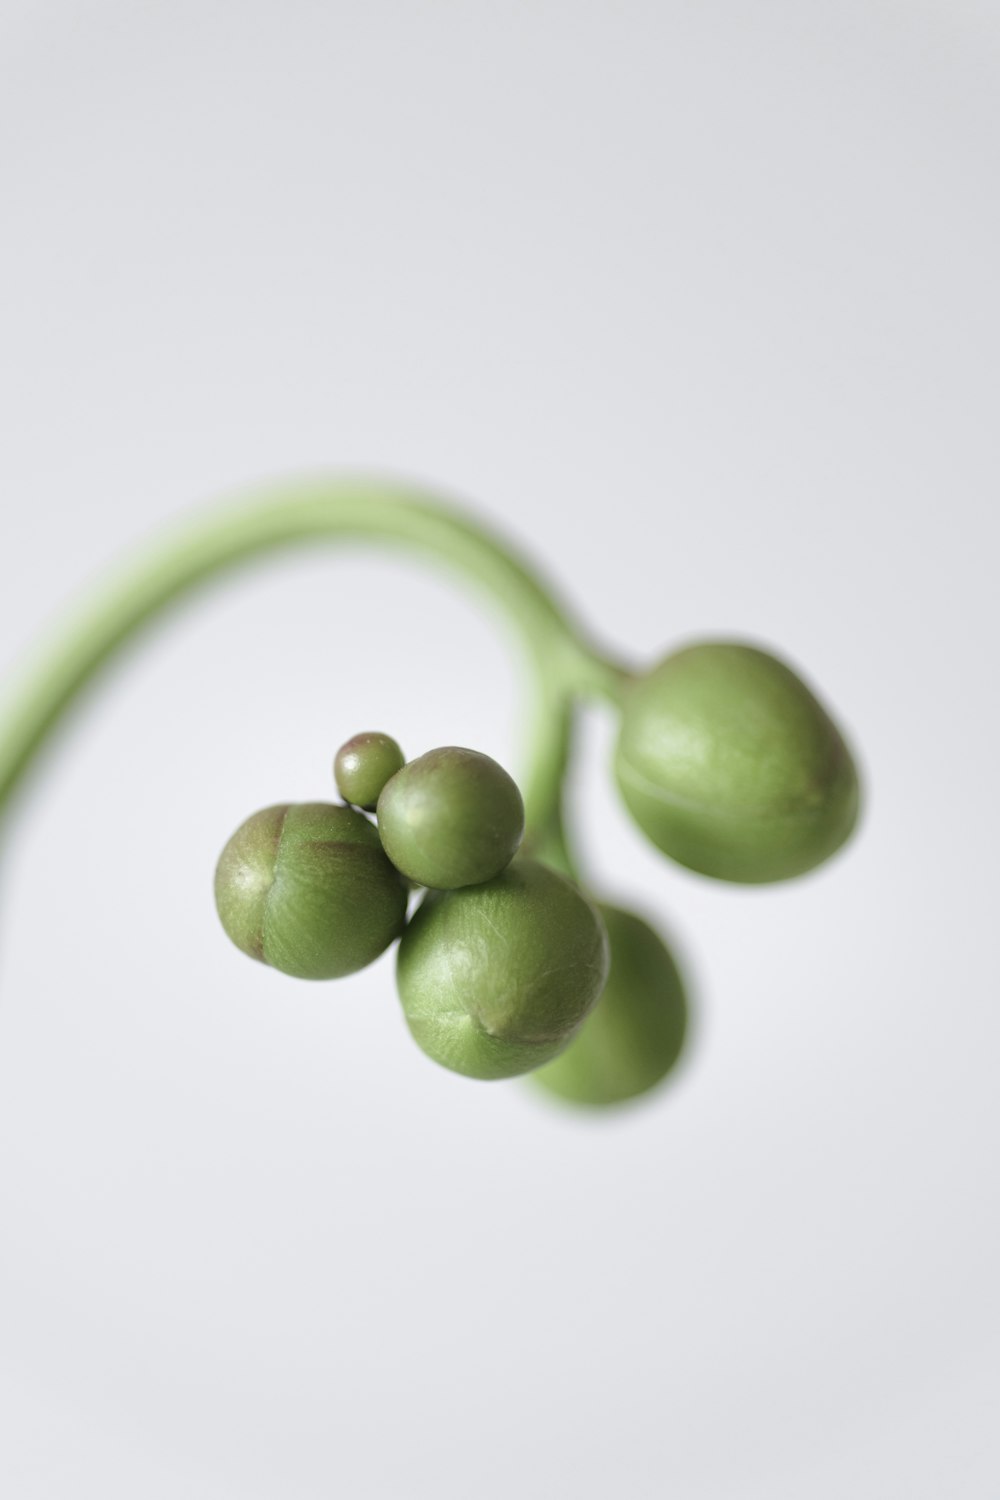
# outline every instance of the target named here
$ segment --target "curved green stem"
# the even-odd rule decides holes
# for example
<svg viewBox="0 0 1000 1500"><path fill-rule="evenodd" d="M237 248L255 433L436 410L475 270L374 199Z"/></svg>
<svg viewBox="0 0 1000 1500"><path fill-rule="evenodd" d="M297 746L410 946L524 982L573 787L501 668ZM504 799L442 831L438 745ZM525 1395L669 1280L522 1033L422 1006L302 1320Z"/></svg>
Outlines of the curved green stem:
<svg viewBox="0 0 1000 1500"><path fill-rule="evenodd" d="M561 683L553 683L548 691L540 680L534 719L534 734L531 747L530 772L525 791L526 834L523 847L526 852L545 859L568 874L575 875L575 863L567 840L563 818L562 791L571 745L572 704Z"/></svg>
<svg viewBox="0 0 1000 1500"><path fill-rule="evenodd" d="M614 696L621 674L590 646L529 565L489 531L432 495L402 483L332 478L283 486L236 506L224 506L161 541L66 622L29 672L0 729L0 814L5 809L29 767L80 693L114 654L163 611L210 578L264 552L308 543L357 541L405 547L437 560L481 585L507 613L524 638L536 681L535 735L525 788L528 829L536 848L544 846L571 869L561 823L561 787L569 750L573 698L592 693Z"/></svg>

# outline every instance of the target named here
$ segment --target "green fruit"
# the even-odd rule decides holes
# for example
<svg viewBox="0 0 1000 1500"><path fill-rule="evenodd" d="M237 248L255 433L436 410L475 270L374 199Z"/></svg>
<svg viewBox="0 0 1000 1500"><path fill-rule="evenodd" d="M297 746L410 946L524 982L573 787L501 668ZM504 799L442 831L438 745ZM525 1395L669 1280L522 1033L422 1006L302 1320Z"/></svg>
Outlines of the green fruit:
<svg viewBox="0 0 1000 1500"><path fill-rule="evenodd" d="M286 973L308 979L332 979L355 972L373 961L403 930L408 895L402 881L382 850L375 827L360 813L351 808L318 802L265 808L247 819L230 839L219 860L215 878L215 896L220 919L229 937L243 952Z"/></svg>
<svg viewBox="0 0 1000 1500"><path fill-rule="evenodd" d="M334 775L337 788L345 801L370 811L374 810L380 794L387 781L402 768L405 762L402 750L395 740L382 732L363 732L352 737L339 748L334 759Z"/></svg>
<svg viewBox="0 0 1000 1500"><path fill-rule="evenodd" d="M398 950L397 981L407 1023L416 1041L431 1058L451 1070L476 1078L498 1079L529 1071L555 1056L567 1043L598 998L606 980L608 964L607 936L597 911L571 881L532 859L519 858L490 882L452 891L429 894L409 925Z"/></svg>
<svg viewBox="0 0 1000 1500"><path fill-rule="evenodd" d="M524 829L524 806L517 785L496 761L478 752L458 747L437 748L409 763L388 781L377 802L378 831L390 860L409 880L434 889L450 890L491 880L509 864L519 845Z"/></svg>
<svg viewBox="0 0 1000 1500"><path fill-rule="evenodd" d="M593 1106L614 1105L645 1093L663 1080L674 1067L682 1051L688 1022L688 1009L683 982L671 954L654 930L635 914L606 905L598 907L609 935L610 971L604 991L594 1009L565 1050L532 1076L544 1089L572 1103Z"/></svg>
<svg viewBox="0 0 1000 1500"><path fill-rule="evenodd" d="M833 720L790 667L763 651L746 645L711 642L682 649L633 682L625 692L615 768L622 795L638 825L659 848L689 868L720 879L751 883L781 880L812 870L842 845L856 824L859 798L858 780L851 756Z"/></svg>

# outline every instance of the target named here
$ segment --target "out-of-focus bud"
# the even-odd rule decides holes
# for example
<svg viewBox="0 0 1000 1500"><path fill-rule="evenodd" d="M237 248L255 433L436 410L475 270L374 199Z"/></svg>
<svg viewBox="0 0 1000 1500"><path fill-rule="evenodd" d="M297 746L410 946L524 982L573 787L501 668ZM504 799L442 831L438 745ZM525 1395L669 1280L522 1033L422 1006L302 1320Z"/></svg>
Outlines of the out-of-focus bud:
<svg viewBox="0 0 1000 1500"><path fill-rule="evenodd" d="M626 689L614 770L632 817L655 845L685 866L718 879L751 883L775 881L805 873L825 860L845 842L856 822L859 798L858 780L851 756L833 719L793 670L772 655L743 643L708 642L683 648L634 680Z"/></svg>
<svg viewBox="0 0 1000 1500"><path fill-rule="evenodd" d="M683 981L670 951L650 926L635 914L603 904L599 908L608 933L610 949L610 969L607 983L598 1003L564 1051L532 1075L533 1080L558 1097L579 1105L605 1106L618 1104L648 1092L670 1074L682 1052L688 1025L688 1006Z"/></svg>

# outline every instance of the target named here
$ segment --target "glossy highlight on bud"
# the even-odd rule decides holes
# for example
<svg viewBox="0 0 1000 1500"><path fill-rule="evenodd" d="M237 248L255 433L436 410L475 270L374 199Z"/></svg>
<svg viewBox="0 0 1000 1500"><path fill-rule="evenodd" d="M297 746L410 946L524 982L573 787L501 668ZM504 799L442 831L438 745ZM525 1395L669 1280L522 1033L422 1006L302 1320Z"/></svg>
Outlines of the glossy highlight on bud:
<svg viewBox="0 0 1000 1500"><path fill-rule="evenodd" d="M375 960L404 929L407 899L406 886L381 849L376 828L353 808L324 803L281 804L263 809L246 820L228 842L218 862L215 879L216 906L225 931L242 952L285 973L306 979L332 979L353 973Z"/></svg>
<svg viewBox="0 0 1000 1500"><path fill-rule="evenodd" d="M481 1079L499 1079L527 1072L552 1058L566 1045L602 992L608 972L607 936L598 912L571 881L537 861L521 857L490 882L447 892L430 892L406 929L398 950L397 981L406 1021L415 1040L432 1059L455 1072Z"/></svg>
<svg viewBox="0 0 1000 1500"><path fill-rule="evenodd" d="M655 845L685 866L714 878L749 883L776 881L802 874L823 862L844 843L856 823L859 801L858 778L849 750L828 712L791 668L771 654L742 643L710 642L683 648L634 681L625 690L615 764L618 786L635 820Z"/></svg>

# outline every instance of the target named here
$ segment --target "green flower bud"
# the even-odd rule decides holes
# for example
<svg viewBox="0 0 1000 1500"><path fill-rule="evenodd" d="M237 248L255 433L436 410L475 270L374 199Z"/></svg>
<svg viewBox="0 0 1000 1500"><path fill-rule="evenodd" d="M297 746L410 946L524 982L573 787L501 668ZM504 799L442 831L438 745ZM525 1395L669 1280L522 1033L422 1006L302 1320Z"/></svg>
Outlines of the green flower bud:
<svg viewBox="0 0 1000 1500"><path fill-rule="evenodd" d="M391 861L409 879L427 887L448 890L484 882L497 875L511 862L524 832L524 805L516 784L503 768L488 756L461 747L445 747L431 751L408 764L387 783L378 800L377 813L380 838Z"/></svg>
<svg viewBox="0 0 1000 1500"><path fill-rule="evenodd" d="M741 644L708 642L678 651L631 684L626 691L615 765L617 779L625 801L639 826L658 847L689 868L723 880L752 883L780 880L812 870L845 842L856 822L859 797L858 780L851 756L835 724L813 694L788 666L763 651Z"/></svg>
<svg viewBox="0 0 1000 1500"><path fill-rule="evenodd" d="M233 835L220 857L215 876L215 896L220 919L229 937L243 952L286 973L308 979L333 979L356 971L373 961L403 930L408 896L403 882L382 851L376 828L360 813L351 808L323 803L272 806L254 814Z"/></svg>
<svg viewBox="0 0 1000 1500"><path fill-rule="evenodd" d="M610 969L607 984L595 1008L565 1050L533 1075L540 1085L560 1098L578 1104L594 1106L615 1105L653 1089L673 1069L683 1048L689 1015L683 982L671 954L654 930L635 914L602 904L599 909L607 929L610 947Z"/></svg>
<svg viewBox="0 0 1000 1500"><path fill-rule="evenodd" d="M571 881L533 859L519 858L490 882L427 896L409 925L398 950L397 981L407 1023L417 1043L435 1061L456 1072L482 1079L504 1078L525 1072L554 1057L568 1042L601 993L608 970L607 936L596 910Z"/></svg>
<svg viewBox="0 0 1000 1500"><path fill-rule="evenodd" d="M339 748L334 759L334 776L338 790L345 801L370 811L374 810L380 794L387 781L404 766L405 760L402 750L395 740L382 732L363 732L352 737Z"/></svg>

